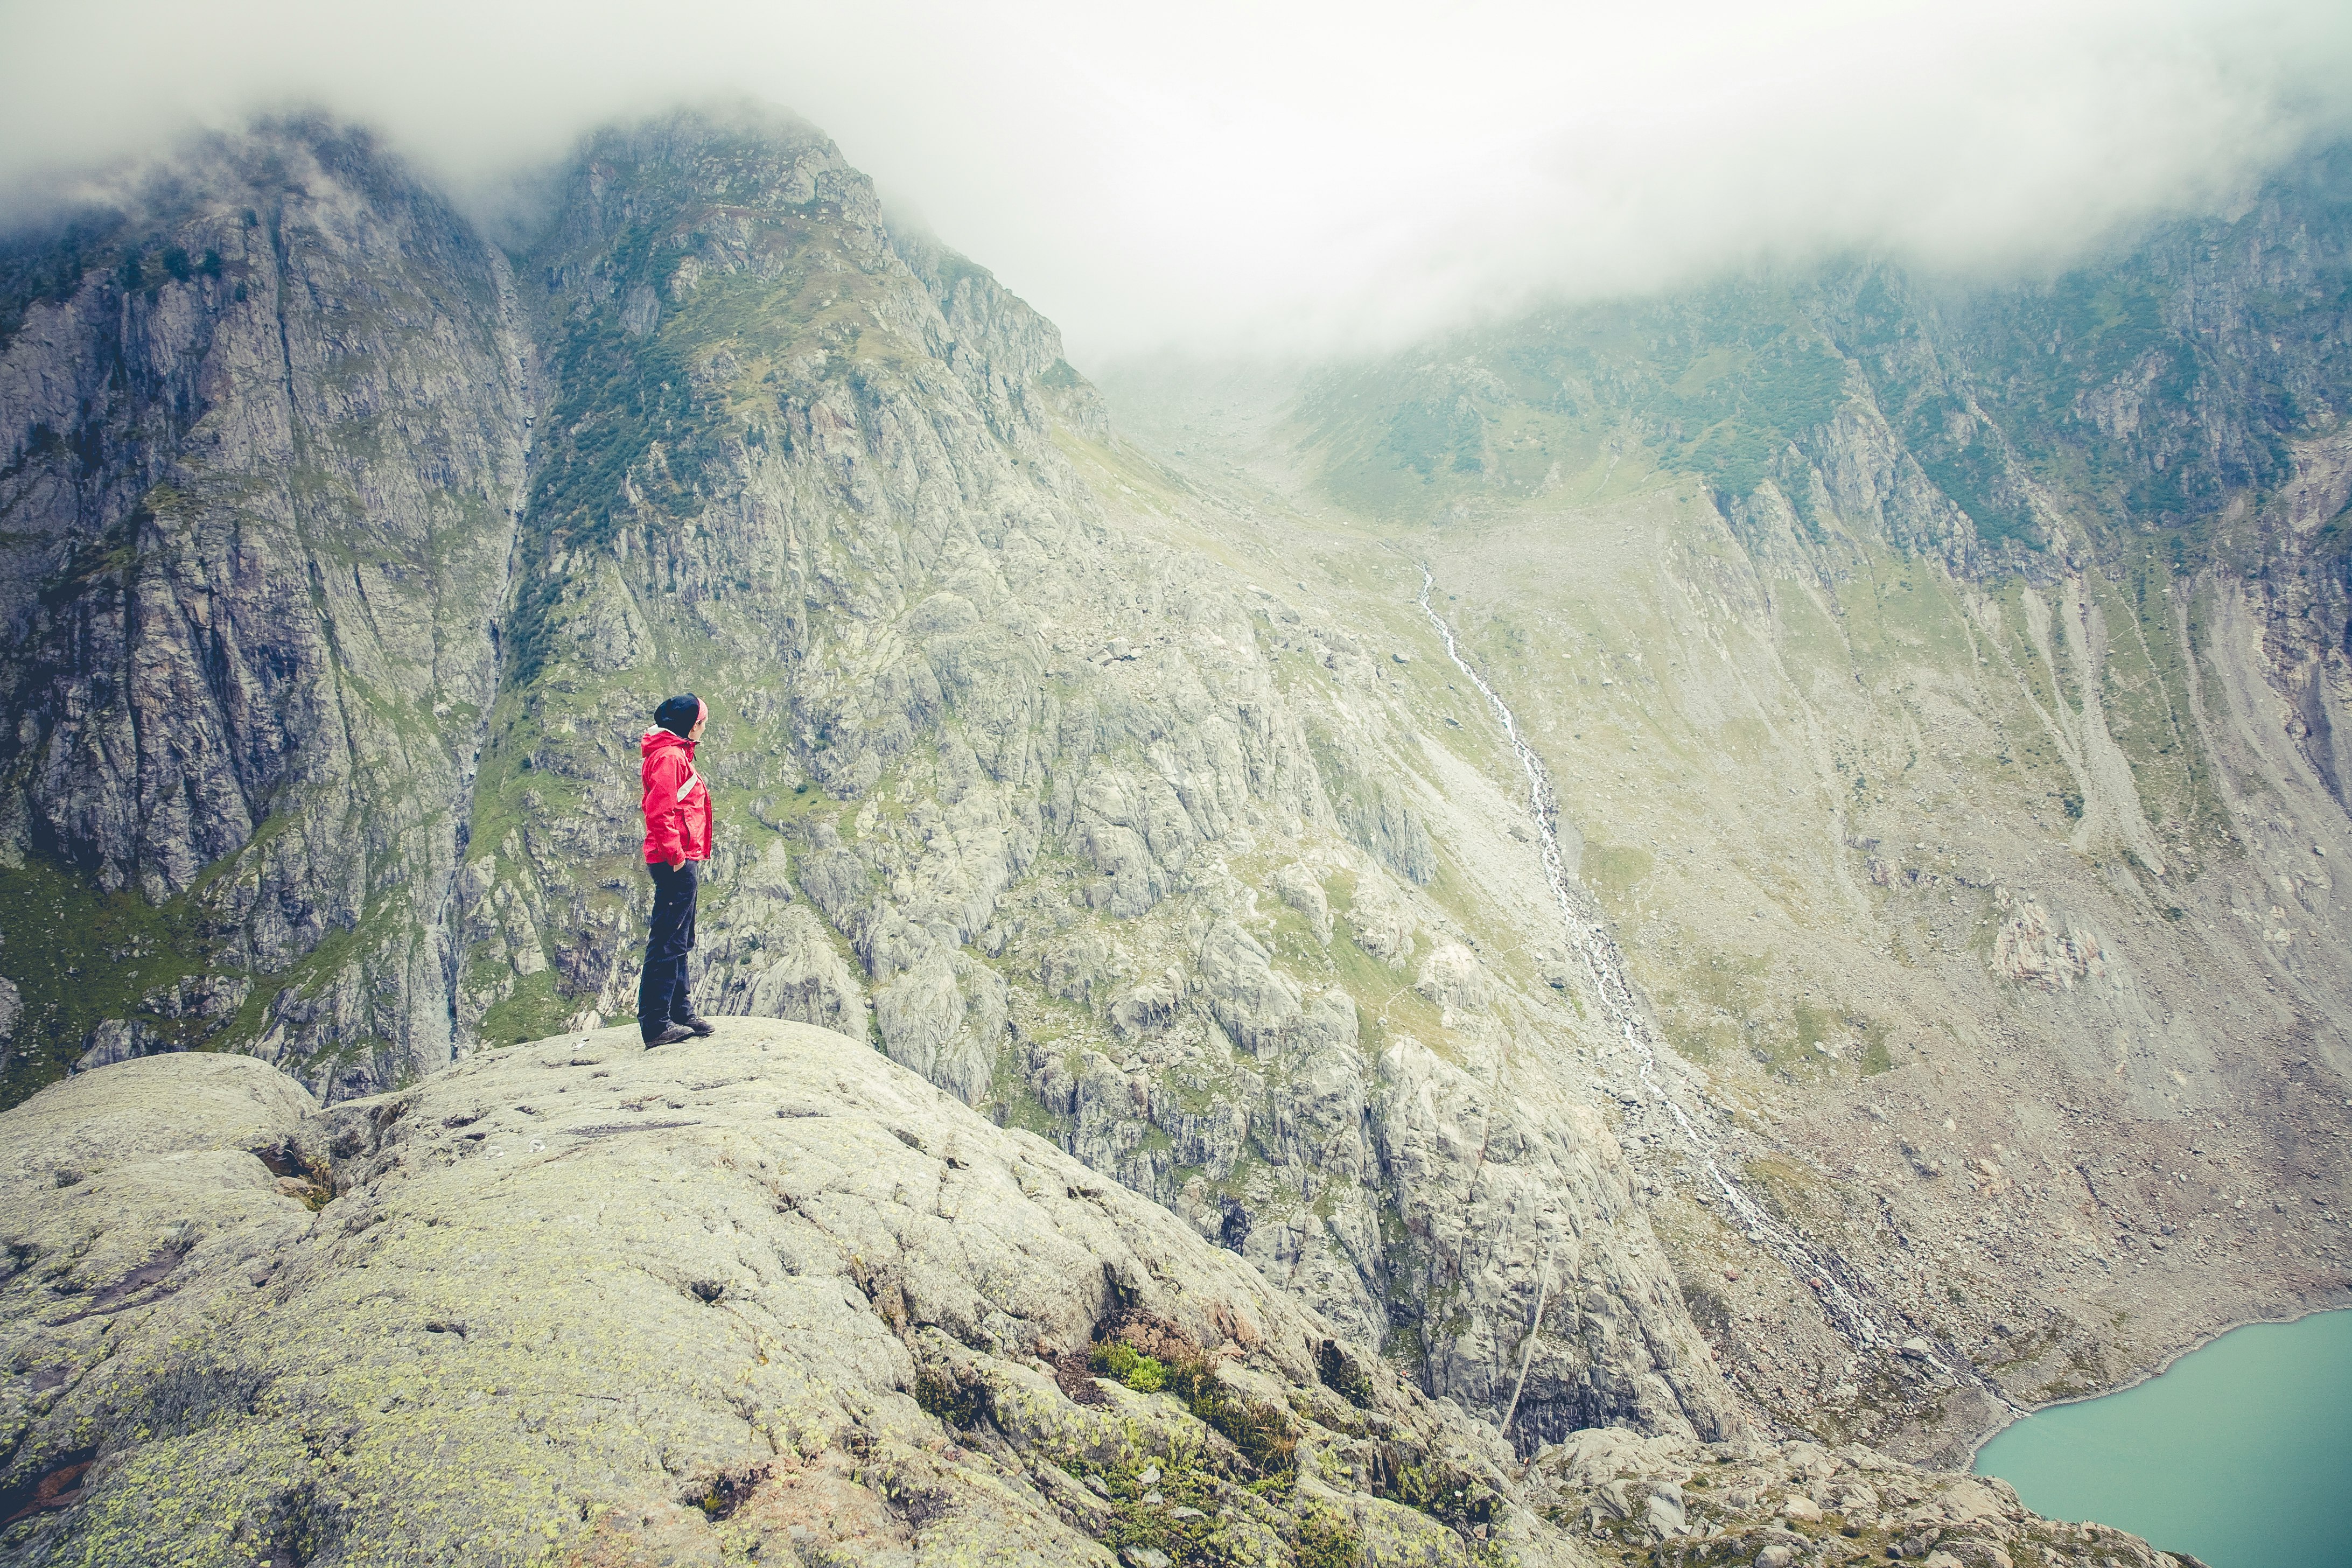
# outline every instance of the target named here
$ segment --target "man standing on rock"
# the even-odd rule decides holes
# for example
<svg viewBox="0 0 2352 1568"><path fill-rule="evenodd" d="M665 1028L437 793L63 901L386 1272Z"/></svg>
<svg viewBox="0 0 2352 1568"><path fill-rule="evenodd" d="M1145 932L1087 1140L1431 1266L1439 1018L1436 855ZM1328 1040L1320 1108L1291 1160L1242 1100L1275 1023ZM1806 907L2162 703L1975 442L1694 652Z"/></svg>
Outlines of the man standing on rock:
<svg viewBox="0 0 2352 1568"><path fill-rule="evenodd" d="M686 982L687 958L694 944L699 864L710 855L712 822L709 795L692 761L708 718L707 706L690 693L666 699L655 711L655 725L641 740L646 858L656 889L640 989L637 1018L647 1047L673 1044L715 1032L711 1024L692 1012Z"/></svg>

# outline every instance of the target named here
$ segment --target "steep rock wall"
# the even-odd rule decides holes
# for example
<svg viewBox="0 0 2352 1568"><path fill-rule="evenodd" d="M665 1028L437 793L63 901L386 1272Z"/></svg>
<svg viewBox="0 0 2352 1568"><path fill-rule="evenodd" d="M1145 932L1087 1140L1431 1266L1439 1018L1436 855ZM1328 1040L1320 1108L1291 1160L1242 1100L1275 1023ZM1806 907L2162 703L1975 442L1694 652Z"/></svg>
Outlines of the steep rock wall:
<svg viewBox="0 0 2352 1568"><path fill-rule="evenodd" d="M0 826L20 885L12 953L26 1009L6 1058L12 1085L53 1070L110 1012L153 1046L226 1037L329 1086L366 1086L452 1057L460 1043L446 996L459 946L447 915L472 773L499 663L496 635L523 472L528 353L503 257L355 132L301 122L206 142L83 225L0 349L1 676L8 689ZM93 908L90 891L120 893L111 910ZM68 867L74 886L37 873Z"/></svg>

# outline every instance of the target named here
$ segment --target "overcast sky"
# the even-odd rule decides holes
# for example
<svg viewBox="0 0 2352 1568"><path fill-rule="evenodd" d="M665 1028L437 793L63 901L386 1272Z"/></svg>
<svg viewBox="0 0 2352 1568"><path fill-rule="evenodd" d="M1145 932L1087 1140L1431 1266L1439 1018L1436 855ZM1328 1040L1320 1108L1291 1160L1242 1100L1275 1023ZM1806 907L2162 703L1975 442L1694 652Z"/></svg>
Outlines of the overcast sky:
<svg viewBox="0 0 2352 1568"><path fill-rule="evenodd" d="M2352 5L2344 0L1958 0L1930 5L1652 0L1280 4L831 0L668 0L663 4L277 0L65 5L0 0L0 201L48 176L163 144L179 129L302 98L368 122L453 184L478 184L562 148L595 121L698 96L746 93L794 109L824 127L898 210L914 214L1058 321L1081 367L1154 348L1320 350L1391 344L1549 292L1584 295L1654 287L1749 259L1861 246L1979 271L2045 268L2161 213L2215 208L2309 141L2352 129Z"/></svg>

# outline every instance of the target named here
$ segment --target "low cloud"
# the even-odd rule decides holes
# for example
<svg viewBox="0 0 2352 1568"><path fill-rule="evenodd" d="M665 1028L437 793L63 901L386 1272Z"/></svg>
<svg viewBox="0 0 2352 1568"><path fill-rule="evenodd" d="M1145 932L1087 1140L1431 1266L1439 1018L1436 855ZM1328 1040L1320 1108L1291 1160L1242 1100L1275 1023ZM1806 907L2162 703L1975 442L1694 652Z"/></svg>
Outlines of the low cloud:
<svg viewBox="0 0 2352 1568"><path fill-rule="evenodd" d="M1004 6L702 0L667 6L424 3L362 9L290 0L10 9L0 32L0 198L26 204L59 176L163 147L178 132L299 100L370 123L460 192L489 192L602 121L695 99L744 94L791 108L824 127L893 202L997 273L1061 323L1081 364L1157 350L1318 352L1390 345L1541 297L1641 291L1739 263L1864 248L1979 273L2049 268L2159 215L2224 207L2313 141L2352 132L2352 9L2336 1L2048 0L1936 5L1543 4L1198 4L1158 12L1055 0Z"/></svg>

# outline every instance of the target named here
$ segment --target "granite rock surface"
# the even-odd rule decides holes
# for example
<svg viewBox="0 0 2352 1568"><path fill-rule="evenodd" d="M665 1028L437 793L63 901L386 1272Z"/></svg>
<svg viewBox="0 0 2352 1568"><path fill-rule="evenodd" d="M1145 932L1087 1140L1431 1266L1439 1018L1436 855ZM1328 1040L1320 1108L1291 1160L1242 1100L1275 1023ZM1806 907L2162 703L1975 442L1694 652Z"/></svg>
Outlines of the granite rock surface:
<svg viewBox="0 0 2352 1568"><path fill-rule="evenodd" d="M6 1234L5 1562L496 1562L1111 1563L1118 1548L1219 1562L1289 1561L1302 1541L1342 1541L1374 1562L1579 1563L1585 1556L1520 1502L1509 1453L1492 1430L1334 1342L1329 1324L1168 1214L1030 1134L1000 1129L856 1041L800 1024L736 1020L708 1043L647 1053L627 1029L563 1037L483 1055L407 1090L320 1109L297 1082L254 1058L203 1054L145 1058L77 1077L0 1117ZM1122 1337L1194 1360L1214 1399L1147 1391L1086 1371L1087 1352Z"/></svg>

